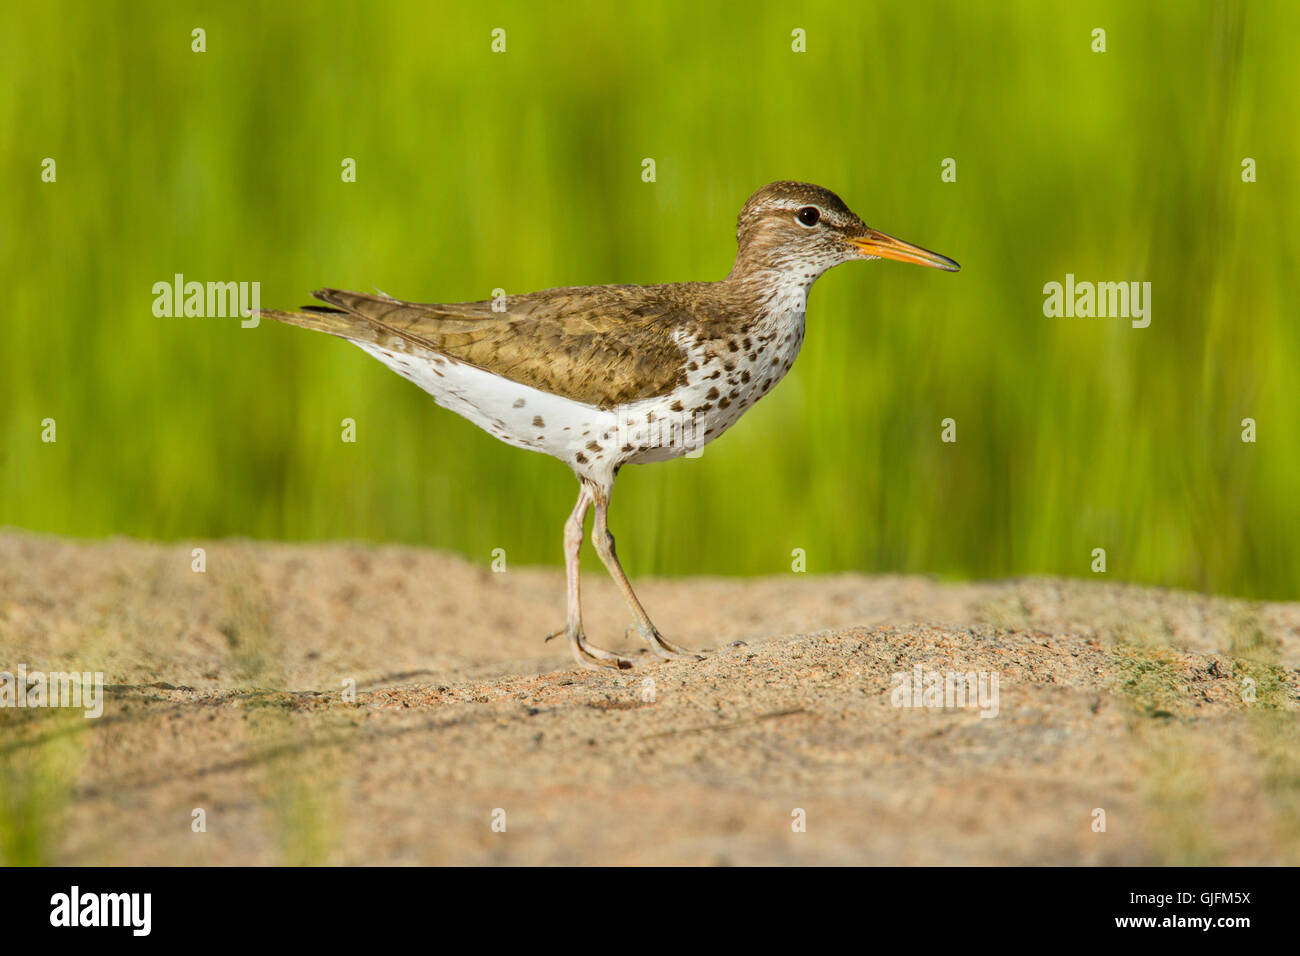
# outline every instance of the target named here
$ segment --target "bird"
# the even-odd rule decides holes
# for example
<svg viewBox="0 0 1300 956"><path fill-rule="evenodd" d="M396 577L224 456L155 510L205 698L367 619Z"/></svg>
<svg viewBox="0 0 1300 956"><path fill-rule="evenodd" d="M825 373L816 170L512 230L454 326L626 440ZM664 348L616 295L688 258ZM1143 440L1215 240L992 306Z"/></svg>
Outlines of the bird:
<svg viewBox="0 0 1300 956"><path fill-rule="evenodd" d="M434 401L510 445L551 455L568 465L579 482L578 497L563 530L567 601L566 624L547 638L566 637L575 661L586 669L630 669L633 659L589 643L582 622L579 564L587 512L594 509L591 543L630 609L636 631L658 658L702 661L704 654L668 641L653 624L620 564L607 518L615 479L624 465L660 462L689 454L718 438L786 376L803 345L808 294L816 279L840 263L884 258L955 272L961 267L953 260L870 228L831 190L804 182L780 181L764 185L745 201L737 219L737 252L731 271L721 280L665 284L564 287L467 303L427 304L329 288L311 293L320 303L295 311L259 310L260 316L336 336L352 343L434 397Z"/></svg>

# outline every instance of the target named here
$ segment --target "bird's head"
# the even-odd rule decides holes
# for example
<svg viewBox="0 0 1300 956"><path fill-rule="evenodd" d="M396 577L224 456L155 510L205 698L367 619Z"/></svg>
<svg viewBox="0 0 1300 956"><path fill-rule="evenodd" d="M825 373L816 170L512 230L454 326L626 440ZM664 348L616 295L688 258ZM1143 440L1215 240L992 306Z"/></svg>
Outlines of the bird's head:
<svg viewBox="0 0 1300 956"><path fill-rule="evenodd" d="M774 270L812 280L835 265L852 260L886 258L957 272L960 265L946 257L881 233L867 226L837 195L822 187L806 183L782 181L765 185L748 199L738 217L738 253L732 276L757 270Z"/></svg>

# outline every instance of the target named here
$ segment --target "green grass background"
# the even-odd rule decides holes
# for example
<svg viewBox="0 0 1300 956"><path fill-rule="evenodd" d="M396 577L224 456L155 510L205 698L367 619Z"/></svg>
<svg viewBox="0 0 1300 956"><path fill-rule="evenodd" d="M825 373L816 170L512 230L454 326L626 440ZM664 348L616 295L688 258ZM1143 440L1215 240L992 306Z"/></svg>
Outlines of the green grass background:
<svg viewBox="0 0 1300 956"><path fill-rule="evenodd" d="M344 342L300 330L211 318L154 318L152 283L171 279L261 281L263 306L297 306L322 284L456 302L557 285L721 278L734 256L734 216L750 191L775 178L807 179L835 189L869 224L960 260L958 276L886 262L844 266L821 279L811 297L806 347L788 379L701 458L623 471L611 520L632 573L780 573L802 547L810 570L910 571L959 576L1088 574L1092 548L1106 547L1110 577L1261 597L1300 597L1300 400L1297 198L1300 6L1286 2L1045 4L1040 2L544 4L335 3L255 6L170 2L14 4L0 33L3 331L0 349L0 524L63 534L401 541L454 549L485 563L501 547L513 563L556 562L576 483L561 463L499 444ZM1070 273L1085 279L1152 282L1151 328L1112 319L1046 319L1041 286ZM1258 420L1258 443L1240 441L1242 418ZM1241 182L1242 157L1258 161L1258 183ZM57 444L40 442L42 418L57 420ZM207 30L207 53L190 52L192 28ZM40 182L42 158L57 160L57 183ZM1090 52L1093 28L1107 29L1107 53ZM957 420L958 442L939 441L943 418ZM342 158L356 158L358 182L341 182ZM341 419L356 419L358 442L341 442ZM507 30L507 53L490 52L494 27ZM957 160L957 182L940 182L943 158ZM642 158L657 160L657 183L641 181ZM807 31L807 53L791 52L793 28Z"/></svg>

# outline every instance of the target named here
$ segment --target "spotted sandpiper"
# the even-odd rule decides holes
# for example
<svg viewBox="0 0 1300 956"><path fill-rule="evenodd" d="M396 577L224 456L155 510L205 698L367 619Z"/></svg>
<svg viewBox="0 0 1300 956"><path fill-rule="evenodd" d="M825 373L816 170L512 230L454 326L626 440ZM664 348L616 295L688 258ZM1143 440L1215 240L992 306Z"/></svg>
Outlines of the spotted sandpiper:
<svg viewBox="0 0 1300 956"><path fill-rule="evenodd" d="M630 668L631 660L586 641L580 611L579 557L587 511L594 505L593 546L630 607L639 634L660 658L699 659L699 654L665 640L648 617L618 561L606 518L614 481L621 467L682 457L718 437L787 373L802 346L807 295L815 280L833 266L852 260L886 258L952 271L960 267L952 260L868 228L833 192L814 185L786 181L766 185L747 199L738 218L738 253L729 275L717 282L560 288L474 303L418 304L378 295L323 289L312 294L327 307L308 306L297 312L263 311L265 317L335 335L355 344L432 395L438 404L459 414L510 445L551 454L571 467L581 487L564 532L567 585L567 625L562 630L579 665L592 668Z"/></svg>

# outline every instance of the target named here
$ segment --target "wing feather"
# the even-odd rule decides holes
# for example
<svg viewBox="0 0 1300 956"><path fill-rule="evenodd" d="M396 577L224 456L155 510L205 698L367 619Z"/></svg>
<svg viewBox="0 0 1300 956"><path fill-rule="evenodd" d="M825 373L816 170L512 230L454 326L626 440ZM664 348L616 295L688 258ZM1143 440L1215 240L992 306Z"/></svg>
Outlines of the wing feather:
<svg viewBox="0 0 1300 956"><path fill-rule="evenodd" d="M386 334L531 387L604 408L665 394L684 379L687 359L678 332L697 323L690 303L698 300L683 293L684 286L603 286L552 290L480 303L421 304L375 295L332 289L319 289L312 295L339 312L263 312L267 317L333 334L353 341L381 344Z"/></svg>

